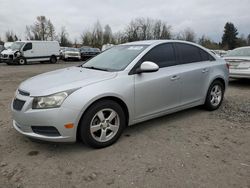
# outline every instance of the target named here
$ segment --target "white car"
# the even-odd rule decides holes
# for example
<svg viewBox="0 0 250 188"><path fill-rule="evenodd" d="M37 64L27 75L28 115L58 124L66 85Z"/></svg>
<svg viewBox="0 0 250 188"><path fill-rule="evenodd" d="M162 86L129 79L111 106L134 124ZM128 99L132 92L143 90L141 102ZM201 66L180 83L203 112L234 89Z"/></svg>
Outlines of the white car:
<svg viewBox="0 0 250 188"><path fill-rule="evenodd" d="M81 54L79 49L75 48L65 48L62 53L62 59L64 60L68 60L72 59L73 60L81 60Z"/></svg>
<svg viewBox="0 0 250 188"><path fill-rule="evenodd" d="M250 78L250 46L246 47L243 47L235 49L229 52L228 53L224 58L229 64L229 70L231 79L232 78Z"/></svg>
<svg viewBox="0 0 250 188"><path fill-rule="evenodd" d="M8 64L16 64L22 65L26 64L30 62L41 62L48 61L52 63L56 63L59 57L59 48L60 50L59 43L56 41L17 41L19 42L14 42L9 49L2 51L0 57L2 62L4 62Z"/></svg>

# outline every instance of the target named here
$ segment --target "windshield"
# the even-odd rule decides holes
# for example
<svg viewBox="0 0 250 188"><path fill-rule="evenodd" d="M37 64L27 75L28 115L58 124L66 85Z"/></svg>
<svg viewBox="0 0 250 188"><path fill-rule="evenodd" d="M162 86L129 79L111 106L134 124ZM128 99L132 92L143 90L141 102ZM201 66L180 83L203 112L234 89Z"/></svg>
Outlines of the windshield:
<svg viewBox="0 0 250 188"><path fill-rule="evenodd" d="M250 56L250 48L240 48L233 50L229 52L224 56L226 57L234 56L241 57L246 56Z"/></svg>
<svg viewBox="0 0 250 188"><path fill-rule="evenodd" d="M146 45L121 45L110 49L96 56L88 61L84 64L82 66L87 68L104 69L102 70L113 71L119 71L124 70L140 53L148 46Z"/></svg>
<svg viewBox="0 0 250 188"><path fill-rule="evenodd" d="M10 48L13 50L20 50L23 46L25 43L23 42L14 42L11 46Z"/></svg>

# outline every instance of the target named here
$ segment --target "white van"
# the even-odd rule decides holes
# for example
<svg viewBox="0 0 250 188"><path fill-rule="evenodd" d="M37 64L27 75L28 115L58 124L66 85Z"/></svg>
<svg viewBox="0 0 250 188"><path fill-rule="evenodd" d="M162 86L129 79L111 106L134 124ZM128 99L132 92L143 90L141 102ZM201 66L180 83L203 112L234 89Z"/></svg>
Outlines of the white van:
<svg viewBox="0 0 250 188"><path fill-rule="evenodd" d="M43 62L48 61L51 63L56 63L59 58L60 52L59 54L60 47L58 42L56 41L18 41L13 43L9 49L2 51L0 57L2 62L4 62L8 64L18 64L23 65L30 62Z"/></svg>

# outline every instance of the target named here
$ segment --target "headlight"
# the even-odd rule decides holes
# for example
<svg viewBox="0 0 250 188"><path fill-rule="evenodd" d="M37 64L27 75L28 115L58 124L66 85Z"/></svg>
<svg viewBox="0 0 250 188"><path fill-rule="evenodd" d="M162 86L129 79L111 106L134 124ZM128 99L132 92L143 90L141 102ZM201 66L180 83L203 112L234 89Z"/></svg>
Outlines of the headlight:
<svg viewBox="0 0 250 188"><path fill-rule="evenodd" d="M21 54L22 53L18 52L16 54L17 57L21 56Z"/></svg>
<svg viewBox="0 0 250 188"><path fill-rule="evenodd" d="M71 90L67 91L61 92L54 94L48 96L34 97L32 107L32 109L41 109L56 108L60 107L64 101L69 95L75 91L76 90Z"/></svg>

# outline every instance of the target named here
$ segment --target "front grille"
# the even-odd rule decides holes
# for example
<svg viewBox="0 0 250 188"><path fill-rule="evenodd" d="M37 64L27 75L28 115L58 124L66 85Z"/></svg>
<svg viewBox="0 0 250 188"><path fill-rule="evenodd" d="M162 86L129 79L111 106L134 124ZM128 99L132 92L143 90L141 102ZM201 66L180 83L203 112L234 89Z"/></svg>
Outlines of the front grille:
<svg viewBox="0 0 250 188"><path fill-rule="evenodd" d="M69 56L75 56L73 57L78 56L79 56L79 54L73 53L68 53Z"/></svg>
<svg viewBox="0 0 250 188"><path fill-rule="evenodd" d="M52 126L31 126L32 129L34 133L39 134L45 136L49 136L53 137L60 136L60 134L56 128Z"/></svg>
<svg viewBox="0 0 250 188"><path fill-rule="evenodd" d="M25 96L29 96L31 94L25 91L19 90L18 88L18 93L21 95Z"/></svg>
<svg viewBox="0 0 250 188"><path fill-rule="evenodd" d="M15 100L14 98L13 105L13 109L18 110L16 111L21 111L25 103L25 101L21 100L20 100L16 98Z"/></svg>

